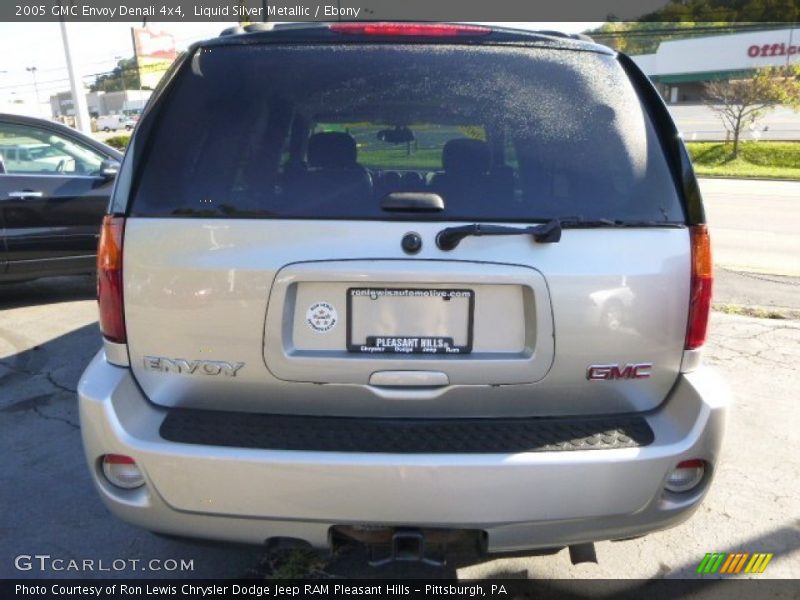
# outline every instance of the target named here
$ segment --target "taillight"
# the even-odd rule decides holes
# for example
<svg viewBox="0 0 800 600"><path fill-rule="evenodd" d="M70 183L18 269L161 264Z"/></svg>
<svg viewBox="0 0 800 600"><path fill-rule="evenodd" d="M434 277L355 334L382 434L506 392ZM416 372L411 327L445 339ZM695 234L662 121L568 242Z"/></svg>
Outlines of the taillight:
<svg viewBox="0 0 800 600"><path fill-rule="evenodd" d="M491 28L473 25L430 23L376 22L374 23L336 23L329 26L330 30L337 33L348 34L392 37L396 36L419 37L453 37L486 35L492 32Z"/></svg>
<svg viewBox="0 0 800 600"><path fill-rule="evenodd" d="M702 480L704 476L706 468L705 461L698 459L693 459L680 462L670 473L665 484L665 488L669 491L677 493L681 493L689 491L695 488Z"/></svg>
<svg viewBox="0 0 800 600"><path fill-rule="evenodd" d="M105 338L112 342L125 344L126 340L123 306L122 272L124 217L116 217L112 215L106 215L103 219L97 257L97 291L99 306L99 321L101 331Z"/></svg>
<svg viewBox="0 0 800 600"><path fill-rule="evenodd" d="M123 455L109 454L102 457L102 471L107 480L115 486L124 489L134 489L140 487L145 483L143 475L133 458Z"/></svg>
<svg viewBox="0 0 800 600"><path fill-rule="evenodd" d="M704 344L706 337L712 298L713 276L712 256L709 232L706 225L697 225L690 227L692 269L689 312L685 349L690 350L698 348Z"/></svg>

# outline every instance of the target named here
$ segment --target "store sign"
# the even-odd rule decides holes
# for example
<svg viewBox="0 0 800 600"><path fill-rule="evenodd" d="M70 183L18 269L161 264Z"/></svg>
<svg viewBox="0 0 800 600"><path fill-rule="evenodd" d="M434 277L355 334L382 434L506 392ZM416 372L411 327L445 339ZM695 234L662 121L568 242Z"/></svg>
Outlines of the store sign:
<svg viewBox="0 0 800 600"><path fill-rule="evenodd" d="M800 45L788 45L784 43L772 43L774 44L752 45L750 46L747 51L748 56L752 58L761 57L765 57L786 56L795 55L800 53Z"/></svg>
<svg viewBox="0 0 800 600"><path fill-rule="evenodd" d="M132 28L136 60L141 86L154 89L163 75L177 56L174 37L168 33L154 30L148 27L142 28Z"/></svg>

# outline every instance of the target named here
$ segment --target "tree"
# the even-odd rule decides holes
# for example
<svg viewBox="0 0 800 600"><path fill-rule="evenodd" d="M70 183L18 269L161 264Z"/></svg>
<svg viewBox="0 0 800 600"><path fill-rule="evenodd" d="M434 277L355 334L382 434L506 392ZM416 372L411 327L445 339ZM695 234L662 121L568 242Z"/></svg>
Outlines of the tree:
<svg viewBox="0 0 800 600"><path fill-rule="evenodd" d="M116 67L110 72L97 76L94 83L90 87L90 91L94 92L101 91L107 92L120 91L127 89L140 89L139 71L137 67L136 60L133 58L123 59L119 60Z"/></svg>
<svg viewBox="0 0 800 600"><path fill-rule="evenodd" d="M732 158L738 158L739 142L742 129L747 123L752 123L766 112L778 105L784 104L796 109L800 106L800 66L782 68L772 67L757 70L754 75L748 78L728 81L722 80L708 82L704 84L706 103L711 109L718 113L729 135L733 137L733 145Z"/></svg>
<svg viewBox="0 0 800 600"><path fill-rule="evenodd" d="M585 32L597 41L630 55L654 53L661 42L688 38L700 35L713 35L777 27L795 23L800 19L800 7L797 0L670 0L659 10L643 15L635 21L621 21L610 15L607 22L598 28Z"/></svg>
<svg viewBox="0 0 800 600"><path fill-rule="evenodd" d="M597 42L629 55L637 55L654 53L661 42L695 37L702 32L706 35L713 35L717 33L727 33L731 31L728 23L720 22L624 22L615 21L605 23L598 28L585 32Z"/></svg>

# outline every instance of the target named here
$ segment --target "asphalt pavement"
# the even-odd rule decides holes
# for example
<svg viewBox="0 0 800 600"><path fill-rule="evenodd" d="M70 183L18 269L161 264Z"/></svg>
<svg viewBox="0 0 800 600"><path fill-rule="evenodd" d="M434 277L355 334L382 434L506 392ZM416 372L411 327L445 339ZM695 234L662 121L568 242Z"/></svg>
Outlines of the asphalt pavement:
<svg viewBox="0 0 800 600"><path fill-rule="evenodd" d="M715 267L715 303L800 310L800 182L723 179L700 179L712 241Z"/></svg>
<svg viewBox="0 0 800 600"><path fill-rule="evenodd" d="M776 181L704 178L699 181L712 238L715 264L738 271L757 272L800 277L800 189L800 181Z"/></svg>
<svg viewBox="0 0 800 600"><path fill-rule="evenodd" d="M718 114L709 107L703 104L682 104L667 106L685 140L690 141L721 141L726 139L728 135ZM743 131L742 140L768 140L777 141L796 140L800 139L800 114L788 107L782 106L767 112L752 125L747 124Z"/></svg>
<svg viewBox="0 0 800 600"><path fill-rule="evenodd" d="M0 479L0 577L239 577L262 573L265 553L261 548L193 543L160 537L119 522L105 509L93 488L82 454L75 391L81 372L100 345L93 282L90 278L60 278L0 287L0 454L3 458ZM714 312L705 361L721 370L735 391L736 404L730 418L725 453L709 495L696 515L681 526L634 540L597 543L598 564L571 565L566 550L547 556L484 561L478 564L451 564L442 569L403 564L384 570L368 568L359 554L345 555L321 566L326 573L339 576L596 578L691 577L706 552L773 552L775 556L762 577L800 577L800 454L796 451L798 368L800 357L800 321L761 319ZM754 263L773 255L769 244L740 247L737 240L760 237L791 251L798 217L796 187L706 180L702 182L717 250L717 290L746 302L767 303L771 294L786 306L797 302L796 277L752 270ZM17 570L15 557L37 554L66 559L102 561L107 567L116 559L171 559L192 561L193 570L179 572L160 570L83 571ZM776 271L790 271L798 255L777 261ZM720 286L720 273L731 273L745 282L728 284Z"/></svg>

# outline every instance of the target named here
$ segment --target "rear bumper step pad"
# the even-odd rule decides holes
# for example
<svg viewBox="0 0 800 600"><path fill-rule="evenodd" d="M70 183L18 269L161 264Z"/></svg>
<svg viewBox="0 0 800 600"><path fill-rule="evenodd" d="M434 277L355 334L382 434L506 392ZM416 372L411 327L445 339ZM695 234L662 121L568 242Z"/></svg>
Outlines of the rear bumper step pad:
<svg viewBox="0 0 800 600"><path fill-rule="evenodd" d="M259 414L191 409L171 409L160 427L160 434L163 439L180 443L256 449L307 451L416 454L445 453L506 453L617 449L647 446L654 441L653 432L643 416L633 415L558 418L537 418L403 419L335 417Z"/></svg>

